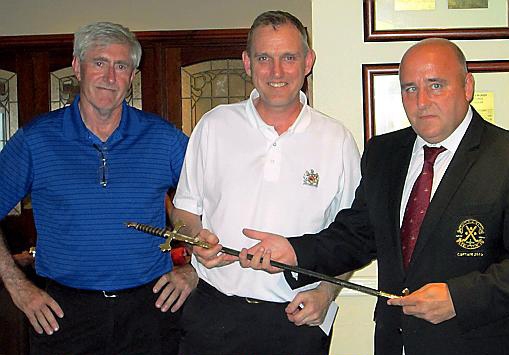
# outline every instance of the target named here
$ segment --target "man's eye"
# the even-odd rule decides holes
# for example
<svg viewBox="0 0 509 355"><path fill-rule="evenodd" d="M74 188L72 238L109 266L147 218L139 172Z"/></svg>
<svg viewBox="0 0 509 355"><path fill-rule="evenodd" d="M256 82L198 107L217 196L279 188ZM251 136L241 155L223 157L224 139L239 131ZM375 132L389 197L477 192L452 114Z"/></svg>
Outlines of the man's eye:
<svg viewBox="0 0 509 355"><path fill-rule="evenodd" d="M296 57L292 55L288 55L283 58L287 61L293 61L297 58Z"/></svg>
<svg viewBox="0 0 509 355"><path fill-rule="evenodd" d="M258 56L258 61L267 61L268 59L268 57L266 56Z"/></svg>
<svg viewBox="0 0 509 355"><path fill-rule="evenodd" d="M403 90L407 93L412 93L416 91L416 88L414 87L408 87Z"/></svg>
<svg viewBox="0 0 509 355"><path fill-rule="evenodd" d="M117 70L119 70L124 71L128 69L128 66L124 64L117 64Z"/></svg>
<svg viewBox="0 0 509 355"><path fill-rule="evenodd" d="M438 89L442 88L442 85L438 83L432 83L431 86L432 89Z"/></svg>
<svg viewBox="0 0 509 355"><path fill-rule="evenodd" d="M95 61L95 66L99 67L103 67L104 66L104 62L100 61Z"/></svg>

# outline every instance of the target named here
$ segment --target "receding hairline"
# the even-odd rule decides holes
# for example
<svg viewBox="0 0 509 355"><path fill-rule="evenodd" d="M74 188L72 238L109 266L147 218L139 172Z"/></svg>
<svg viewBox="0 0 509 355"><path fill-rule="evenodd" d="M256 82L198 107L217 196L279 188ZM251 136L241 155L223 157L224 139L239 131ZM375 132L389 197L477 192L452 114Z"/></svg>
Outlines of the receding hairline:
<svg viewBox="0 0 509 355"><path fill-rule="evenodd" d="M251 49L255 33L259 28L263 28L268 26L272 27L275 31L281 27L287 25L293 26L299 34L302 44L304 53L307 54L310 48L308 41L309 39L306 29L300 20L296 17L288 12L278 10L276 11L267 11L257 16L252 24L248 34L246 48L246 52L251 56Z"/></svg>
<svg viewBox="0 0 509 355"><path fill-rule="evenodd" d="M401 74L401 69L405 63L408 57L412 55L415 51L424 49L431 46L435 48L444 48L451 51L455 58L458 65L463 75L466 75L468 72L466 60L464 54L458 46L452 42L446 39L440 38L428 38L421 41L409 48L404 54L401 60L399 67L399 71Z"/></svg>

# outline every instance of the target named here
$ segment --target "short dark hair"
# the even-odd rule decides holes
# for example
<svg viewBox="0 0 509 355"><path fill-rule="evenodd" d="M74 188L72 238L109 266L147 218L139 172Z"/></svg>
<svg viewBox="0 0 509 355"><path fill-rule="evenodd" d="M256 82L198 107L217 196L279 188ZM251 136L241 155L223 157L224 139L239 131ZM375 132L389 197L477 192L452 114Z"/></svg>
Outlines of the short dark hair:
<svg viewBox="0 0 509 355"><path fill-rule="evenodd" d="M307 54L309 48L307 31L300 20L288 12L282 11L276 10L278 11L268 11L263 13L256 17L252 25L248 34L247 44L246 48L246 52L251 56L251 49L254 33L257 28L263 26L271 26L275 29L282 25L286 24L290 24L294 26L299 32L301 36L302 43L305 54Z"/></svg>

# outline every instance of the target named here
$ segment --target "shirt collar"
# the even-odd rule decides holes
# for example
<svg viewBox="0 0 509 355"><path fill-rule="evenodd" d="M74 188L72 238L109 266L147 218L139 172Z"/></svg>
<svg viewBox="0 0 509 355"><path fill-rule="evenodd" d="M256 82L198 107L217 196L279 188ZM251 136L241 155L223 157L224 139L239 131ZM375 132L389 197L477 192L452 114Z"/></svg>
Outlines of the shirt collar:
<svg viewBox="0 0 509 355"><path fill-rule="evenodd" d="M95 143L99 143L100 141L85 125L82 119L79 107L80 96L78 94L71 105L64 111L63 128L63 136L71 140L91 140ZM126 100L122 104L122 111L120 123L119 125L107 140L107 143L113 143L123 138L128 135L138 132L141 122L136 110L129 110Z"/></svg>
<svg viewBox="0 0 509 355"><path fill-rule="evenodd" d="M275 129L271 126L266 124L260 116L253 102L260 96L258 91L255 89L253 89L248 100L247 105L247 114L248 120L252 126L260 130L269 130L275 133ZM284 134L290 134L296 132L301 132L305 130L310 123L311 119L309 112L309 107L307 104L307 97L301 90L299 93L299 99L302 105L300 113L295 121L288 129Z"/></svg>
<svg viewBox="0 0 509 355"><path fill-rule="evenodd" d="M414 145L413 152L414 153L421 151L424 145L435 147L443 146L444 147L453 154L455 153L472 119L473 115L472 109L469 105L469 108L464 119L451 135L441 142L435 144L431 144L427 142L419 136L417 135L416 141Z"/></svg>

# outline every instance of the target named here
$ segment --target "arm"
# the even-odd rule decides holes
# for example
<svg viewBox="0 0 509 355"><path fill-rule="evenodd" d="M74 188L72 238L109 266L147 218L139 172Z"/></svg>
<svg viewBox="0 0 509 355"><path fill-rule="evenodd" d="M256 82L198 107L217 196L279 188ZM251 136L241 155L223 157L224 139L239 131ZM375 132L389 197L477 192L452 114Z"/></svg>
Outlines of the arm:
<svg viewBox="0 0 509 355"><path fill-rule="evenodd" d="M14 303L27 317L37 333L41 334L45 332L51 334L59 329L58 323L54 315L61 318L65 315L57 302L45 292L37 287L27 279L23 272L17 267L7 247L3 234L0 229L0 278L3 282ZM0 196L0 218L4 217L13 206L18 202L29 192L33 181L30 150L26 141L24 129L20 128L1 151L0 158Z"/></svg>
<svg viewBox="0 0 509 355"><path fill-rule="evenodd" d="M206 267L211 268L218 267L230 264L238 259L237 258L221 253L222 246L219 242L218 237L214 234L207 230L202 228L200 216L194 214L178 208L173 208L171 215L171 219L172 223L179 221L183 222L186 226L181 229L183 233L192 236L199 236L200 239L207 242L211 245L211 248L207 249L195 246L191 249L197 260Z"/></svg>
<svg viewBox="0 0 509 355"><path fill-rule="evenodd" d="M321 282L315 289L299 292L289 305L285 309L289 320L298 326L305 325L315 326L323 323L330 305L337 297L342 287L326 282ZM343 279L349 279L353 273L347 273L337 277Z"/></svg>
<svg viewBox="0 0 509 355"><path fill-rule="evenodd" d="M0 231L0 276L14 303L27 317L37 333L41 334L44 332L49 335L58 330L59 326L55 316L62 318L64 314L58 303L45 292L38 288L29 281L21 270L16 265L7 248L2 232Z"/></svg>
<svg viewBox="0 0 509 355"><path fill-rule="evenodd" d="M161 276L153 288L153 293L161 293L156 301L155 306L165 313L169 310L174 313L178 311L192 291L195 289L198 283L198 276L193 266L189 263L184 265L175 266L172 271ZM165 205L170 220L173 225L178 221L186 224L181 230L182 233L190 235L196 235L196 231L201 230L201 222L199 217L183 210L176 209L169 198L166 198Z"/></svg>

